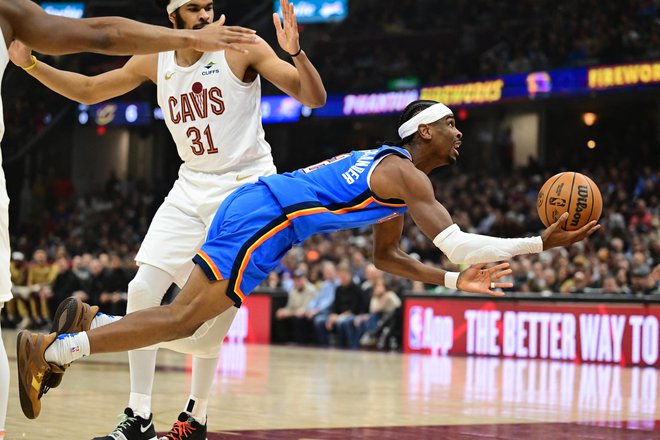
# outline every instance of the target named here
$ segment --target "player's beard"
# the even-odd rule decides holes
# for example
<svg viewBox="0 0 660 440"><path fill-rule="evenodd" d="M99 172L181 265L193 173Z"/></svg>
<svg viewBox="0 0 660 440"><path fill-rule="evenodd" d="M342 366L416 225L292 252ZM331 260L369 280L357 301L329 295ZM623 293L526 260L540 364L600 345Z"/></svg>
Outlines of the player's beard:
<svg viewBox="0 0 660 440"><path fill-rule="evenodd" d="M174 12L176 29L186 29L186 26L178 10ZM205 27L211 23L208 21L203 21L196 24L192 27L192 29L197 30L201 29Z"/></svg>

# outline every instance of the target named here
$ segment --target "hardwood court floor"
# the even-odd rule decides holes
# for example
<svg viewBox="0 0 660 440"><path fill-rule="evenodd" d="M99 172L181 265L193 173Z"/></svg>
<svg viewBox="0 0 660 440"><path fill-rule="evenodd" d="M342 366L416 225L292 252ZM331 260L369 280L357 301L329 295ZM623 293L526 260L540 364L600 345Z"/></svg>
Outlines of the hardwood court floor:
<svg viewBox="0 0 660 440"><path fill-rule="evenodd" d="M652 368L622 368L618 366L488 358L454 358L294 347L225 344L209 404L209 439L394 439L399 440L429 438L456 439L639 439L660 438L658 390L659 370ZM52 390L44 397L42 413L36 421L27 420L21 413L16 383L15 332L3 330L3 338L10 357L11 383L7 439L88 439L108 432L127 403L129 384L126 354L94 356L78 362L67 372L60 388ZM156 428L161 432L167 431L183 407L190 385L189 358L161 349L153 397Z"/></svg>

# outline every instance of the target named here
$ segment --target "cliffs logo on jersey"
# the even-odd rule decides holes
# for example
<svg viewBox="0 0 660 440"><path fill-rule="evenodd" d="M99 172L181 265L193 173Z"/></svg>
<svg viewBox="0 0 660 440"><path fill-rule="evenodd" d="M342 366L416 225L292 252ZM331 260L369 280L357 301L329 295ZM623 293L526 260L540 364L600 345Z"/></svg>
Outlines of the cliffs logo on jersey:
<svg viewBox="0 0 660 440"><path fill-rule="evenodd" d="M202 76L206 76L220 73L220 69L214 67L217 65L212 61L203 67L207 70L202 72Z"/></svg>
<svg viewBox="0 0 660 440"><path fill-rule="evenodd" d="M168 103L171 121L175 124L193 122L199 119L206 119L211 113L219 116L224 113L225 107L222 97L222 90L216 86L208 89L204 87L199 81L193 84L192 91L187 93L181 94L178 98L173 96L168 99Z"/></svg>

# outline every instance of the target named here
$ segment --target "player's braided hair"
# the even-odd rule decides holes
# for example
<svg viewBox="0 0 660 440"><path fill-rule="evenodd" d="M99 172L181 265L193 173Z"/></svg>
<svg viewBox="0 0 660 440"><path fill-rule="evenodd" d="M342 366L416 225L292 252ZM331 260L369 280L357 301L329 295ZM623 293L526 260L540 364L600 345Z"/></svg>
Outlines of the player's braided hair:
<svg viewBox="0 0 660 440"><path fill-rule="evenodd" d="M417 114L429 107L437 103L436 101L428 100L418 100L410 103L406 107L401 114L399 120L398 128ZM404 139L393 142L383 142L382 145L387 145L396 146L400 147L411 142L415 134L412 134Z"/></svg>

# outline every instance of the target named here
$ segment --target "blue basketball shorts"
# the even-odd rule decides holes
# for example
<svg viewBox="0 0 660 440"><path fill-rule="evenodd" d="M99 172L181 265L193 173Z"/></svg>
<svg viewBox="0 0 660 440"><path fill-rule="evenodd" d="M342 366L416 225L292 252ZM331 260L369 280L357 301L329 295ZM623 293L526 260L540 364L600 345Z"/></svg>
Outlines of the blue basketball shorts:
<svg viewBox="0 0 660 440"><path fill-rule="evenodd" d="M285 215L283 210L270 191L262 182L243 186L232 193L220 206L211 225L205 242L193 260L205 273L210 280L229 280L227 294L238 308L245 299L270 273L293 245L295 238L291 223Z"/></svg>

